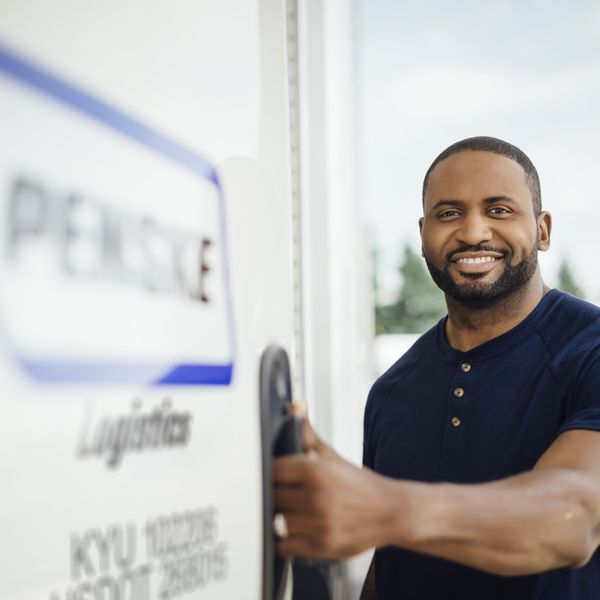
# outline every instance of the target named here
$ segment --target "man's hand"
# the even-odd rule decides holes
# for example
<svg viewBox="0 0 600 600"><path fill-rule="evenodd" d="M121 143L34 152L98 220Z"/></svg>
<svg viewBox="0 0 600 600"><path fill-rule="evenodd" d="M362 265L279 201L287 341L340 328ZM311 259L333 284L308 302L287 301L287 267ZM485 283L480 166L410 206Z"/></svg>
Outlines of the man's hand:
<svg viewBox="0 0 600 600"><path fill-rule="evenodd" d="M307 454L293 455L276 459L274 463L275 511L286 515L289 536L279 541L278 550L282 555L291 556L299 555L321 558L340 558L350 556L383 542L381 532L385 530L387 514L399 511L401 507L389 507L386 492L387 480L367 469L360 469L341 458L336 452L318 438L306 420L303 425L303 444Z"/></svg>
<svg viewBox="0 0 600 600"><path fill-rule="evenodd" d="M278 551L284 555L299 555L320 558L344 558L369 548L392 545L446 559L498 575L524 575L562 567L572 567L584 565L600 545L600 434L594 431L574 430L563 433L546 452L533 470L501 480L482 484L423 483L390 479L351 465L320 440L306 422L303 442L308 453L276 459L274 467L275 509L286 516L289 535L279 542Z"/></svg>

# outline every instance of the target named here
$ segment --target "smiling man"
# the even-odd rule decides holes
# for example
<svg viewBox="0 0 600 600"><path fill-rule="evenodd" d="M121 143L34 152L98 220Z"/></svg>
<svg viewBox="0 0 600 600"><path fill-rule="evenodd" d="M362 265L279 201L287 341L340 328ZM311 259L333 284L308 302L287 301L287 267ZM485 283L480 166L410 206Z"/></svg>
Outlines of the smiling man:
<svg viewBox="0 0 600 600"><path fill-rule="evenodd" d="M532 163L521 150L496 138L480 137L459 141L438 156L426 174L423 187L422 252L432 276L447 298L448 316L429 331L372 386L365 413L364 470L350 465L316 437L307 423L304 430L307 454L278 459L275 466L275 505L288 524L279 543L280 553L338 559L375 546L376 551L362 595L364 599L589 600L600 598L600 370L600 308L543 285L537 254L549 248L552 217L542 210L538 175Z"/></svg>

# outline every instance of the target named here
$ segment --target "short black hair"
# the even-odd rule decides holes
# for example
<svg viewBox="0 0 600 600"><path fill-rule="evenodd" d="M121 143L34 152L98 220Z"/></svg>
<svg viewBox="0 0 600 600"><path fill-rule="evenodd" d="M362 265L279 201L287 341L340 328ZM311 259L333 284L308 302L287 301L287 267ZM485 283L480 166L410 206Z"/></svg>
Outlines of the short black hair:
<svg viewBox="0 0 600 600"><path fill-rule="evenodd" d="M526 176L526 181L531 193L534 211L535 216L540 215L542 208L541 195L541 191L538 173L535 167L527 155L521 150L512 144L496 138L487 136L478 136L462 140L451 145L438 155L429 168L424 178L422 193L423 204L430 174L437 164L447 158L459 152L466 151L481 151L493 153L507 157L517 162L524 169Z"/></svg>

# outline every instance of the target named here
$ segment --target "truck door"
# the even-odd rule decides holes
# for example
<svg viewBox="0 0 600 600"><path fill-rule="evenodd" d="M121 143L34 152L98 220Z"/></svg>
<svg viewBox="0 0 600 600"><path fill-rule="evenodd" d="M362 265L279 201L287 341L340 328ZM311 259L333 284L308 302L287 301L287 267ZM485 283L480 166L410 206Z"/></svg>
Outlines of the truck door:
<svg viewBox="0 0 600 600"><path fill-rule="evenodd" d="M263 540L267 540L260 405L261 359L264 349L275 345L289 352L292 338L284 13L279 2L199 1L177 3L119 2L9 0L0 6L0 296L0 418L2 496L0 554L0 597L15 600L44 598L48 600L265 599ZM280 375L263 385L263 398L290 401ZM272 598L283 593L276 565L269 561ZM283 350L270 354L272 367L281 364Z"/></svg>

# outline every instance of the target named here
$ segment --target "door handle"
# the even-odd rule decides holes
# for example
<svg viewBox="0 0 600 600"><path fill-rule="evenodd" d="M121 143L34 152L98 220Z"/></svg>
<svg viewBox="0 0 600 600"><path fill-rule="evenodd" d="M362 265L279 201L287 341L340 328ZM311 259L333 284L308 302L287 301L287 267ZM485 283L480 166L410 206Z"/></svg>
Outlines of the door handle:
<svg viewBox="0 0 600 600"><path fill-rule="evenodd" d="M282 600L285 589L285 585L291 561L276 556L276 542L273 531L272 466L273 457L302 451L301 430L301 421L292 415L292 397L290 369L288 356L284 349L278 346L269 346L262 354L260 369L260 388L259 393L261 420L263 475L263 600Z"/></svg>

